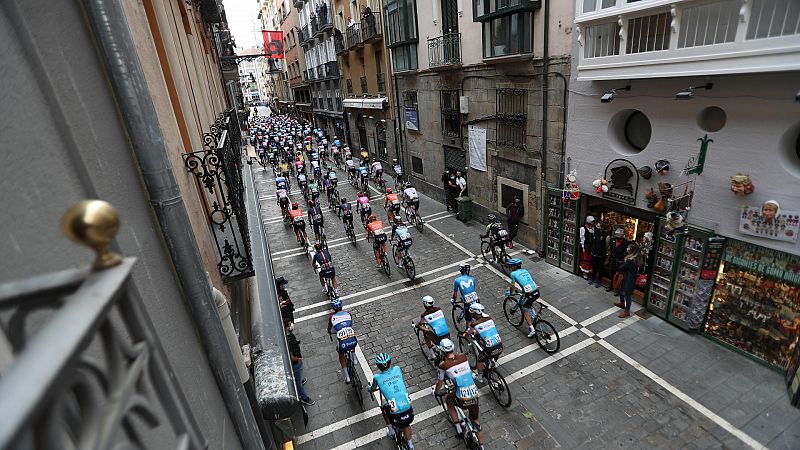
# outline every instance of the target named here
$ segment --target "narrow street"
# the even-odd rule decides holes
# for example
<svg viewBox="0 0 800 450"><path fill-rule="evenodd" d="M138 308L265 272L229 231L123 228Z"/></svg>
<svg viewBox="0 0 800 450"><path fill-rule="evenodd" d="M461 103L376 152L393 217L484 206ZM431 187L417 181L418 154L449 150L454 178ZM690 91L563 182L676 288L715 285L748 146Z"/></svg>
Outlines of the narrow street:
<svg viewBox="0 0 800 450"><path fill-rule="evenodd" d="M411 252L417 268L417 279L411 284L401 269L392 266L391 278L375 269L373 254L356 218L357 246L347 240L340 220L326 208L325 227L345 309L352 313L359 342L357 352L362 381L372 380L375 354L387 351L402 368L415 411L414 448L458 448L462 446L431 393L437 374L421 353L410 323L420 317L422 295L432 295L446 313L452 333L449 300L459 263L471 263L480 298L497 325L505 347L499 368L510 386L513 401L509 409L501 408L486 387L481 390L480 415L487 448L757 448L792 449L800 443L800 411L788 405L782 375L725 349L700 336L687 334L656 317L619 319L612 295L586 284L585 280L547 264L518 245L513 249L540 286L543 300L551 306L545 317L560 331L561 350L550 357L520 329L514 329L504 318L501 302L508 278L481 258L478 235L483 231L480 222L461 223L437 201L423 196L420 210L427 223L423 234L412 230L414 242ZM364 395L364 408L359 407L350 386L344 384L334 346L326 332L328 304L309 261L282 220L275 198L272 171L254 169L264 223L277 276L285 276L295 307L296 331L303 353L307 392L317 403L308 407L309 423L296 440L300 449L391 448L377 404ZM355 199L355 190L343 179L339 193L349 201ZM373 187L373 211L382 217L382 198ZM304 206L298 190L291 196Z"/></svg>

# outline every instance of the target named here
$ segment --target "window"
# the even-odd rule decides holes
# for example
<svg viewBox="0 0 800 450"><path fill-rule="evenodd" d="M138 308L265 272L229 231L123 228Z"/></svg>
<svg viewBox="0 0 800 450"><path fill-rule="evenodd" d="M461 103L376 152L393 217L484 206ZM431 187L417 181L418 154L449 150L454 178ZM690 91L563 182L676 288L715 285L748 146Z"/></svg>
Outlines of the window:
<svg viewBox="0 0 800 450"><path fill-rule="evenodd" d="M485 22L486 20L520 11L532 11L540 7L540 1L536 0L473 0L473 20L477 22Z"/></svg>
<svg viewBox="0 0 800 450"><path fill-rule="evenodd" d="M442 135L449 137L461 137L461 130L459 106L459 90L443 90L440 94L441 120Z"/></svg>
<svg viewBox="0 0 800 450"><path fill-rule="evenodd" d="M532 49L532 12L522 12L499 17L483 22L483 57L486 58L518 54L531 53Z"/></svg>
<svg viewBox="0 0 800 450"><path fill-rule="evenodd" d="M411 158L412 172L422 175L424 175L424 173L423 162L421 158L412 155Z"/></svg>
<svg viewBox="0 0 800 450"><path fill-rule="evenodd" d="M497 90L497 145L519 149L523 149L525 145L524 141L525 137L527 117L526 113L527 97L527 91L523 89L506 88Z"/></svg>
<svg viewBox="0 0 800 450"><path fill-rule="evenodd" d="M391 48L392 64L393 70L396 72L415 70L418 68L417 51L417 44L409 44L397 47Z"/></svg>
<svg viewBox="0 0 800 450"><path fill-rule="evenodd" d="M795 0L753 0L748 27L746 35L747 40L800 34L800 4Z"/></svg>
<svg viewBox="0 0 800 450"><path fill-rule="evenodd" d="M629 19L628 23L626 53L636 53L665 50L669 48L670 32L670 14L666 11L665 13Z"/></svg>
<svg viewBox="0 0 800 450"><path fill-rule="evenodd" d="M583 7L582 11L585 13L594 12L597 8L599 6L604 9L607 8L612 7L616 5L616 0L583 0ZM632 0L628 0L629 4Z"/></svg>
<svg viewBox="0 0 800 450"><path fill-rule="evenodd" d="M414 0L387 0L385 3L386 21L385 28L387 47L392 48L401 45L418 42L416 18L416 9Z"/></svg>
<svg viewBox="0 0 800 450"><path fill-rule="evenodd" d="M384 122L382 120L376 124L376 147L378 154L378 156L384 159L388 159L388 154L386 138L386 127Z"/></svg>
<svg viewBox="0 0 800 450"><path fill-rule="evenodd" d="M588 27L585 34L584 54L584 58L590 58L614 55L618 55L620 43L619 32L620 28L617 22L612 22Z"/></svg>
<svg viewBox="0 0 800 450"><path fill-rule="evenodd" d="M725 0L712 3L689 7L682 10L680 33L678 39L678 47L682 48L716 44L734 41L738 25L739 4Z"/></svg>

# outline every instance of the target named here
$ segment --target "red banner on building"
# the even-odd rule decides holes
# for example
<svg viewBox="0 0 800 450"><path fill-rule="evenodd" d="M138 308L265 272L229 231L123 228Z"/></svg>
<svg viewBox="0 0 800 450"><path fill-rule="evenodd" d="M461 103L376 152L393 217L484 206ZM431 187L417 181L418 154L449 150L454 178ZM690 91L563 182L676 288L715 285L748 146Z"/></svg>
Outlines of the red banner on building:
<svg viewBox="0 0 800 450"><path fill-rule="evenodd" d="M262 34L264 43L264 52L268 58L279 59L284 59L283 36L283 31L272 31L262 30Z"/></svg>

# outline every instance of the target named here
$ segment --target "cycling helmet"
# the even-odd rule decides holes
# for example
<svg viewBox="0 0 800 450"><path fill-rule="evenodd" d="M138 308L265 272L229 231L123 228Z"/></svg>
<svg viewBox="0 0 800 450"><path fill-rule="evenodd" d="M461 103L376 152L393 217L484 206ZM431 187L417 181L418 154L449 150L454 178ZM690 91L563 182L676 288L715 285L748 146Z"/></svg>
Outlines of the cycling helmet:
<svg viewBox="0 0 800 450"><path fill-rule="evenodd" d="M309 208L313 208L315 206L315 202L313 200L309 200L308 203Z"/></svg>
<svg viewBox="0 0 800 450"><path fill-rule="evenodd" d="M331 307L336 311L338 311L342 309L343 305L342 301L338 298L334 298L331 302Z"/></svg>
<svg viewBox="0 0 800 450"><path fill-rule="evenodd" d="M496 223L497 221L497 216L493 214L488 214L487 219L490 223Z"/></svg>
<svg viewBox="0 0 800 450"><path fill-rule="evenodd" d="M394 218L394 223L398 224L402 224L402 219L399 215L395 215Z"/></svg>
<svg viewBox="0 0 800 450"><path fill-rule="evenodd" d="M395 158L393 158L392 161L393 164L397 164L398 162L399 161Z"/></svg>
<svg viewBox="0 0 800 450"><path fill-rule="evenodd" d="M347 199L343 197L341 197L340 200L342 204L347 203Z"/></svg>
<svg viewBox="0 0 800 450"><path fill-rule="evenodd" d="M411 182L405 182L404 185L405 188L411 188L412 186Z"/></svg>
<svg viewBox="0 0 800 450"><path fill-rule="evenodd" d="M295 202L291 204L293 210L294 209L298 209L299 207L299 203L297 202Z"/></svg>
<svg viewBox="0 0 800 450"><path fill-rule="evenodd" d="M510 267L515 270L521 268L522 262L522 260L517 258L513 258L508 260L507 260L506 264Z"/></svg>
<svg viewBox="0 0 800 450"><path fill-rule="evenodd" d="M374 163L378 161L377 160L376 158L372 158L372 162Z"/></svg>
<svg viewBox="0 0 800 450"><path fill-rule="evenodd" d="M386 194L392 194L393 192L392 188L387 188L386 190Z"/></svg>
<svg viewBox="0 0 800 450"><path fill-rule="evenodd" d="M368 222L376 221L377 220L377 216L375 214L371 214L368 219Z"/></svg>
<svg viewBox="0 0 800 450"><path fill-rule="evenodd" d="M382 371L383 371L390 367L391 363L391 358L389 354L385 353L381 353L376 356L375 361L376 366Z"/></svg>
<svg viewBox="0 0 800 450"><path fill-rule="evenodd" d="M445 338L440 341L439 346L442 351L446 353L452 353L454 350L454 344L451 339Z"/></svg>
<svg viewBox="0 0 800 450"><path fill-rule="evenodd" d="M434 305L434 301L433 297L427 295L423 297L422 298L422 302L425 307L431 307Z"/></svg>
<svg viewBox="0 0 800 450"><path fill-rule="evenodd" d="M469 312L474 315L478 316L482 316L485 312L485 307L481 304L477 302L473 302L470 306L469 308Z"/></svg>
<svg viewBox="0 0 800 450"><path fill-rule="evenodd" d="M322 246L321 242L317 241L314 243L314 247L315 251L319 252L321 251L323 246Z"/></svg>
<svg viewBox="0 0 800 450"><path fill-rule="evenodd" d="M471 268L472 267L468 264L463 264L459 266L460 273L464 275L469 275Z"/></svg>

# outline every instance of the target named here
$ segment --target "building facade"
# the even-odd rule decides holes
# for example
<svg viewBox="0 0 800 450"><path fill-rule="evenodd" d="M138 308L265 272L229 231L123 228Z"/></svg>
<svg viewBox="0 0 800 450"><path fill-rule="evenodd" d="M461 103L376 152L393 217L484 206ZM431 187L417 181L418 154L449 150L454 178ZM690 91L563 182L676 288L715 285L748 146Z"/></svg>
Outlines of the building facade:
<svg viewBox="0 0 800 450"><path fill-rule="evenodd" d="M734 0L654 2L578 0L576 12L567 136L567 172L575 171L575 185L570 188L576 200L561 204L562 192L553 192L548 231L548 259L571 270L577 270L576 230L589 214L624 232L627 239L643 242L644 233L653 232L654 240L645 271L649 284L639 292L649 311L683 328L702 332L713 339L783 370L798 334L792 323L800 318L800 249L797 238L800 204L800 126L798 81L800 74L800 9L795 1Z"/></svg>
<svg viewBox="0 0 800 450"><path fill-rule="evenodd" d="M386 20L385 39L390 51L397 93L396 107L402 130L401 149L403 164L419 189L440 198L443 192L442 176L445 171L456 170L464 172L473 202L473 210L480 220L489 212L504 214L506 206L518 195L524 200L525 211L518 238L538 248L542 231L540 211L543 189L558 182L563 149L567 88L570 71L570 53L572 10L571 2L547 2L546 8L538 1L510 2L504 5L487 2L446 0L425 3L406 0L386 0L384 6ZM469 131L481 138L474 140L475 152L470 156Z"/></svg>
<svg viewBox="0 0 800 450"><path fill-rule="evenodd" d="M241 88L245 102L252 103L258 103L265 101L269 98L265 89L268 83L270 71L267 59L263 57L258 57L251 59L245 59L239 62L238 68L239 72ZM237 55L241 56L256 55L263 54L263 48L255 47L238 51Z"/></svg>

